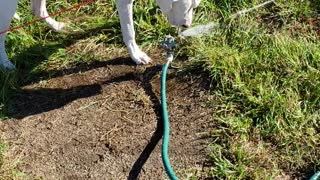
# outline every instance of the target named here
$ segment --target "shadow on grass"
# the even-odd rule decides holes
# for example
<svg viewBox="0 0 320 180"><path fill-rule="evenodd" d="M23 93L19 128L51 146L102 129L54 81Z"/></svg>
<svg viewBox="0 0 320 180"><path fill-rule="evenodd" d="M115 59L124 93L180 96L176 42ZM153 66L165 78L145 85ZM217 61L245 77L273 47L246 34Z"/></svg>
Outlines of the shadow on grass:
<svg viewBox="0 0 320 180"><path fill-rule="evenodd" d="M46 60L59 49L68 47L72 45L78 41L84 39L104 33L113 36L119 35L119 33L122 33L113 27L120 26L115 22L109 22L102 26L97 27L85 30L81 32L63 34L57 34L58 38L51 40L56 43L50 43L50 39L47 40L49 43L43 45L43 43L38 43L32 46L26 48L22 51L17 54L14 58L18 70L17 74L18 80L17 80L21 86L36 82L39 80L39 77L43 78L50 77L56 73L55 71L45 71L47 70L31 72L37 67L45 60ZM109 44L122 44L121 35L119 38L115 38L106 42ZM33 35L38 37L38 34Z"/></svg>

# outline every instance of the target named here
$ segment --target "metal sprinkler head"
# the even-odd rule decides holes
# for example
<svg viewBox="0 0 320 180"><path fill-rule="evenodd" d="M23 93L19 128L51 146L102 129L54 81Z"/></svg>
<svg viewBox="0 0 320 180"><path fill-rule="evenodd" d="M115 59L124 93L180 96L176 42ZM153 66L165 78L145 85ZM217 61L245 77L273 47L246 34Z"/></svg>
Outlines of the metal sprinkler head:
<svg viewBox="0 0 320 180"><path fill-rule="evenodd" d="M173 59L175 47L176 49L178 46L175 40L172 36L168 35L167 35L164 40L159 42L159 43L163 49L164 48L167 52L167 59L168 61L172 61Z"/></svg>
<svg viewBox="0 0 320 180"><path fill-rule="evenodd" d="M167 51L174 51L174 49L178 46L175 40L172 36L168 35L167 35L164 40L159 42L160 45Z"/></svg>

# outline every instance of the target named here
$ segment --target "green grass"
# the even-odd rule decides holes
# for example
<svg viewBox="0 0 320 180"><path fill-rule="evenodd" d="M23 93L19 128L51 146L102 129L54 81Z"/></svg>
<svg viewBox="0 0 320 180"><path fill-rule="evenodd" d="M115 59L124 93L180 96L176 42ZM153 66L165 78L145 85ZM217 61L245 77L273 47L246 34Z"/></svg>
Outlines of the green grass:
<svg viewBox="0 0 320 180"><path fill-rule="evenodd" d="M208 37L193 40L186 49L192 49L190 60L194 66L203 70L212 78L212 92L216 98L207 105L217 108L217 112L214 117L217 126L210 131L213 138L212 151L210 155L213 163L210 173L212 177L231 179L283 179L290 177L306 178L320 167L320 128L319 124L320 116L320 75L320 41L317 32L320 27L310 21L319 16L319 8L317 2L297 3L293 1L278 1L278 6L247 15L232 21L222 21L223 25ZM218 8L229 7L236 7L235 10L229 9L220 10L220 17L227 17L233 12L248 6L245 1L233 1L233 3L224 1L224 3L214 5Z"/></svg>
<svg viewBox="0 0 320 180"><path fill-rule="evenodd" d="M203 0L201 6L196 10L195 23L199 24L218 19L220 26L207 36L180 41L179 57L189 57L186 69L201 70L203 74L211 77L212 83L211 92L214 98L206 104L216 110L212 124L216 125L209 129L211 142L209 156L211 161L208 176L219 179L281 179L306 178L320 168L320 100L320 31L320 2L316 0L301 1L291 0L278 0L276 6L260 9L231 21L227 19L231 14L262 2L255 0ZM103 61L119 54L127 53L121 40L119 20L115 12L115 1L101 1L65 14L57 18L67 21L72 19L72 33L59 34L49 31L44 23L38 23L9 34L7 41L7 50L10 57L18 66L18 72L9 74L0 73L1 88L0 93L0 118L6 118L5 109L14 90L25 84L47 79L66 68L94 60ZM148 52L156 46L156 42L167 34L175 34L175 29L169 26L152 0L137 0L134 8L138 43ZM30 21L34 18L29 11L28 1L20 1L19 12L24 14L20 23L15 21L13 26ZM50 12L56 12L60 9L72 6L77 1L49 3Z"/></svg>

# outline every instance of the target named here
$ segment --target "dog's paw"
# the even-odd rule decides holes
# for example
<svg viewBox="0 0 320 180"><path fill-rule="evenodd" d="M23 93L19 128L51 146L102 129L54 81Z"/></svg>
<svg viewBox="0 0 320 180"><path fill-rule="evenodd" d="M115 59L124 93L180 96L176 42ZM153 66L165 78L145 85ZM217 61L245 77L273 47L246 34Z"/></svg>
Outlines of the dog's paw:
<svg viewBox="0 0 320 180"><path fill-rule="evenodd" d="M52 30L59 32L61 32L66 25L64 22L55 22L51 24L49 24L49 25Z"/></svg>
<svg viewBox="0 0 320 180"><path fill-rule="evenodd" d="M127 46L128 51L132 60L137 64L147 64L151 62L152 61L150 57L147 54L140 50L140 49L134 40L132 41L125 41L125 43Z"/></svg>
<svg viewBox="0 0 320 180"><path fill-rule="evenodd" d="M140 50L136 51L130 54L132 60L137 64L147 64L151 62L151 58L145 53Z"/></svg>

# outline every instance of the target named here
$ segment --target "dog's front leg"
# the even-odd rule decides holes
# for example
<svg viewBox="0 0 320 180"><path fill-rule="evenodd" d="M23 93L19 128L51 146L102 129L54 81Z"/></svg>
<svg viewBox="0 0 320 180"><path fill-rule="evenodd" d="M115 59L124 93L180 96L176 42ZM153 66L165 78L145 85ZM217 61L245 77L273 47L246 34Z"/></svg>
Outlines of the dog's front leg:
<svg viewBox="0 0 320 180"><path fill-rule="evenodd" d="M142 52L136 43L135 39L135 35L133 17L133 1L135 0L117 0L116 4L119 13L121 28L124 43L125 43L129 52L131 59L137 64L146 64L150 62L152 60L143 52Z"/></svg>
<svg viewBox="0 0 320 180"><path fill-rule="evenodd" d="M49 26L51 28L56 31L60 31L66 25L62 22L58 22L53 19L50 17L47 16L50 16L49 15L46 8L46 0L31 0L31 10L36 16L40 18L44 18L47 17L46 19L44 20Z"/></svg>
<svg viewBox="0 0 320 180"><path fill-rule="evenodd" d="M12 19L16 10L17 4L18 4L18 0L0 0L0 5L1 3L0 10L0 32L3 32L7 30L8 29ZM15 67L9 60L6 53L5 48L5 41L6 33L2 33L1 35L0 33L0 64L1 68L8 69L15 69Z"/></svg>

